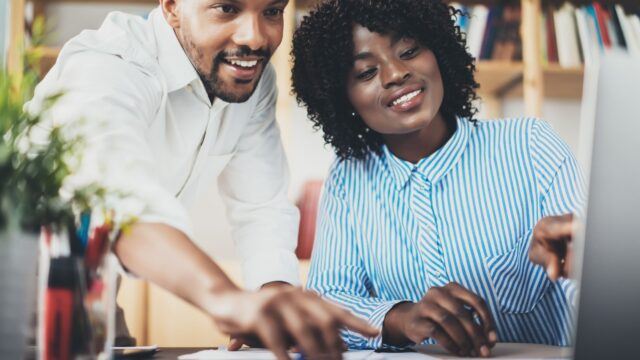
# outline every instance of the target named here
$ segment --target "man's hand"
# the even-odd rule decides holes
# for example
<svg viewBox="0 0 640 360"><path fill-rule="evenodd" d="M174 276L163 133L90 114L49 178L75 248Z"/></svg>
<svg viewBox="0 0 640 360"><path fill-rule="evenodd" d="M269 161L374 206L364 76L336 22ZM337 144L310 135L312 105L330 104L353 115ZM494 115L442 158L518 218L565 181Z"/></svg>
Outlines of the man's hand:
<svg viewBox="0 0 640 360"><path fill-rule="evenodd" d="M253 336L237 337L230 337L228 348L229 351L237 351L241 349L245 345L250 347L259 348L263 348L264 344L254 335ZM262 285L262 288L279 287L287 287L292 285L286 282L280 281L273 281Z"/></svg>
<svg viewBox="0 0 640 360"><path fill-rule="evenodd" d="M220 330L230 335L238 342L243 342L253 338L258 340L273 352L278 359L289 359L287 349L292 345L297 346L309 359L341 359L344 346L338 330L345 327L367 336L378 336L379 330L372 327L363 320L309 292L290 286L277 286L275 287L266 287L256 292L233 291L216 294L215 299L206 309L212 316Z"/></svg>
<svg viewBox="0 0 640 360"><path fill-rule="evenodd" d="M449 351L460 356L479 356L486 357L490 356L490 350L495 344L497 340L493 318L484 300L456 283L450 283L443 287L432 287L418 303L401 303L394 307L386 316L383 327L383 339L386 344L400 346L412 343L419 344L428 338L432 338Z"/></svg>
<svg viewBox="0 0 640 360"><path fill-rule="evenodd" d="M557 280L561 277L570 277L572 269L573 250L572 241L574 233L573 215L567 214L559 216L551 216L543 218L537 223L533 231L533 236L529 250L529 258L532 262L545 268L549 278L553 281Z"/></svg>
<svg viewBox="0 0 640 360"><path fill-rule="evenodd" d="M338 329L345 327L368 336L375 336L380 332L346 311L321 299L315 295L290 286L279 285L266 287L256 292L241 291L209 257L196 246L180 231L167 225L148 223L136 223L129 231L123 234L115 244L114 249L123 265L130 271L159 285L211 315L221 330L233 337L244 339L257 338L277 355L278 359L288 359L286 350L289 342L297 345L310 358L317 358L324 354L323 359L340 359L343 348Z"/></svg>

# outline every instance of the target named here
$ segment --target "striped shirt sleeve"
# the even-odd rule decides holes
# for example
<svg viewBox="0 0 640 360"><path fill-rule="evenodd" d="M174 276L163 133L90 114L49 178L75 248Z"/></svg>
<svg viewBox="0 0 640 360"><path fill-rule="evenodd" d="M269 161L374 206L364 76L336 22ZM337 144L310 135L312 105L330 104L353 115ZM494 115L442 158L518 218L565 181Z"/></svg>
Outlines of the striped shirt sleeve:
<svg viewBox="0 0 640 360"><path fill-rule="evenodd" d="M328 180L325 184L319 211L318 225L309 275L307 284L307 288L347 309L352 313L370 322L373 326L381 328L386 314L392 307L403 300L386 300L376 297L361 260L355 239L355 233L351 222L349 208L345 199L344 188L339 175L339 165L333 168ZM349 348L362 349L374 349L382 346L382 337L368 338L349 330L345 330L340 333Z"/></svg>
<svg viewBox="0 0 640 360"><path fill-rule="evenodd" d="M549 124L543 121L535 121L532 126L531 139L531 155L538 185L542 217L572 213L578 216L583 216L586 197L584 176L576 159L566 143L556 134ZM568 279L561 279L558 283L562 288L571 304L575 304L576 298L576 287L574 282Z"/></svg>

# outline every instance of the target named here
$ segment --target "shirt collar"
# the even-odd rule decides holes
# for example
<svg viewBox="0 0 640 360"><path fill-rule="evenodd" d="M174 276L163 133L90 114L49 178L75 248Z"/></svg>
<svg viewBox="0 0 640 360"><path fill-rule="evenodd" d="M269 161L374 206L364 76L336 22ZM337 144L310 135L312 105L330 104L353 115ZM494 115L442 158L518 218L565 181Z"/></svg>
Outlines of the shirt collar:
<svg viewBox="0 0 640 360"><path fill-rule="evenodd" d="M168 91L171 92L185 87L195 80L199 80L199 76L178 40L173 29L167 22L159 6L151 12L150 17L152 21L158 49L158 61L167 83Z"/></svg>
<svg viewBox="0 0 640 360"><path fill-rule="evenodd" d="M387 161L389 171L396 185L397 190L402 189L410 179L411 175L415 172L421 175L426 180L433 184L438 181L451 170L461 157L467 147L468 140L472 125L468 120L457 118L457 127L455 132L445 145L432 154L422 159L416 164L401 159L397 157L390 151L386 145L383 145L383 156Z"/></svg>

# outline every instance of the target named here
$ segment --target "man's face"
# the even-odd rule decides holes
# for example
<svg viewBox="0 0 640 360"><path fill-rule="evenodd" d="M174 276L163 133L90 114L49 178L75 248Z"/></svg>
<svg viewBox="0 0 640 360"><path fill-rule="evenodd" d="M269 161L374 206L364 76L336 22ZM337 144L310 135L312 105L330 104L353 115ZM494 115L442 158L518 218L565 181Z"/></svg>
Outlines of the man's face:
<svg viewBox="0 0 640 360"><path fill-rule="evenodd" d="M169 22L174 29L179 40L192 63L200 75L210 96L214 96L228 102L243 102L249 99L256 88L261 75L270 58L281 42L283 33L283 12L288 0L174 0L173 16L168 16ZM166 1L164 8L167 14Z"/></svg>

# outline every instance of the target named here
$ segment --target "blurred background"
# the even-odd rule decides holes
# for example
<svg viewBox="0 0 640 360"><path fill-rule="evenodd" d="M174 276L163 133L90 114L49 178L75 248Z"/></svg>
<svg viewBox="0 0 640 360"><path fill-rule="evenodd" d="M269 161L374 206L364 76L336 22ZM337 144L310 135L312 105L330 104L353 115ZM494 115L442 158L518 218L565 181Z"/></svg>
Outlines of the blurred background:
<svg viewBox="0 0 640 360"><path fill-rule="evenodd" d="M587 1L501 0L460 0L455 5L469 15L458 20L458 24L467 34L469 50L477 59L477 79L480 83L479 119L534 116L547 120L577 154L579 146L581 100L584 64L590 61L592 48L601 51L610 48L624 48L631 52L640 50L640 21L637 14L637 1L631 1L623 7L606 1L594 6ZM104 0L0 0L0 54L7 59L11 70L20 73L22 64L16 59L16 49L23 44L27 50L43 55L39 70L43 76L54 62L61 45L84 29L96 29L110 11L122 11L144 17L158 4L157 0L114 1ZM290 93L290 43L294 28L317 0L290 0L285 14L286 28L282 44L272 61L278 73L279 97L277 114L291 171L290 198L303 209L299 254L303 259L308 256L313 236L315 206L322 182L334 157L332 150L324 144L321 133L314 131L304 109L298 106ZM208 319L178 300L158 289L140 281L126 280L118 300L125 308L130 328L140 344L155 343L165 346L205 346L224 343L225 339L214 330ZM212 257L221 263L234 279L239 279L238 264L221 200L214 182L208 191L190 211L195 225L196 243ZM41 42L33 42L30 36L37 17L45 19L46 38ZM304 278L306 265L304 261L301 273ZM584 28L585 19L590 25Z"/></svg>

